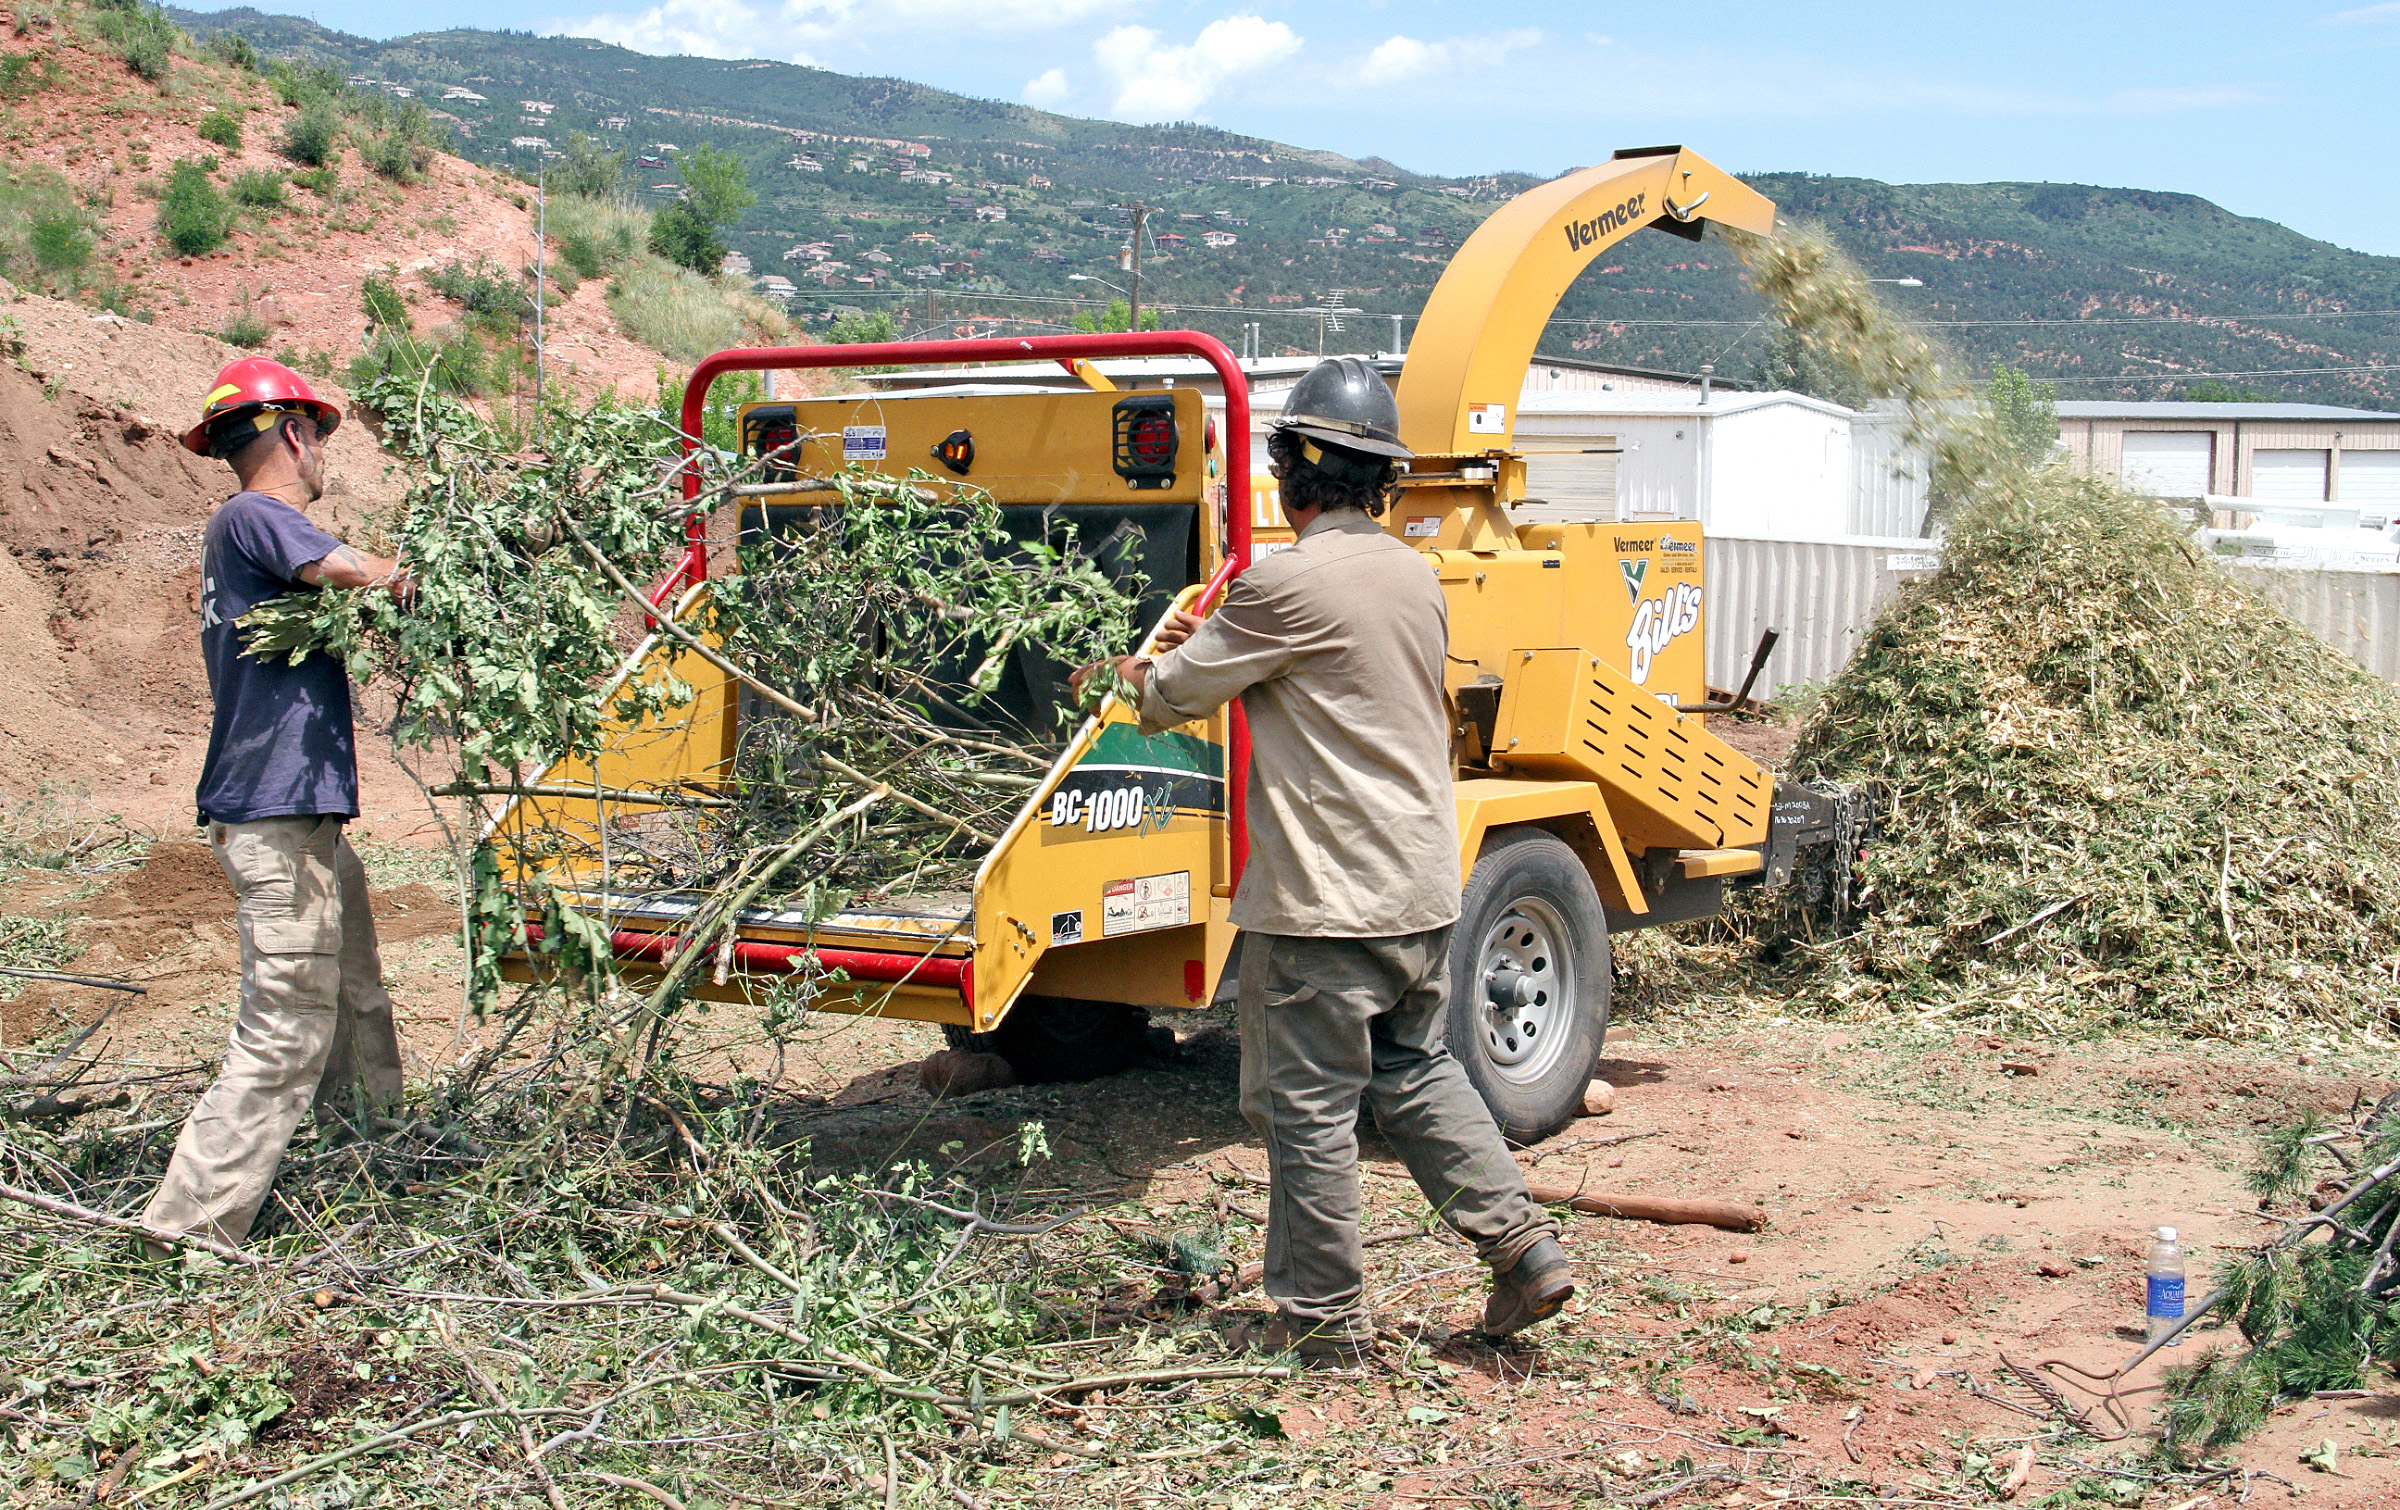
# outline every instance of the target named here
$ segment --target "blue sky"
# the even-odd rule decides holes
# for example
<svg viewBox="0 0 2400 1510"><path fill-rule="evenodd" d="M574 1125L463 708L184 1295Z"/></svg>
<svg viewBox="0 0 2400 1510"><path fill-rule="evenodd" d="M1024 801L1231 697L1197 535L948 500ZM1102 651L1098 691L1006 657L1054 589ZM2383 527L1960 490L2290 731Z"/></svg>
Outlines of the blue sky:
<svg viewBox="0 0 2400 1510"><path fill-rule="evenodd" d="M647 51L781 58L853 73L890 74L969 94L1130 121L1187 119L1450 175L1512 168L1545 174L1605 157L1618 146L1681 141L1734 170L1794 169L1904 181L2051 180L2188 191L2356 250L2400 254L2400 0L2294 5L2026 0L2004 5L1621 4L1253 3L1207 0L616 0L614 9L561 8L560 0L426 0L405 9L346 0L312 9L319 22L370 36L464 24L599 36Z"/></svg>

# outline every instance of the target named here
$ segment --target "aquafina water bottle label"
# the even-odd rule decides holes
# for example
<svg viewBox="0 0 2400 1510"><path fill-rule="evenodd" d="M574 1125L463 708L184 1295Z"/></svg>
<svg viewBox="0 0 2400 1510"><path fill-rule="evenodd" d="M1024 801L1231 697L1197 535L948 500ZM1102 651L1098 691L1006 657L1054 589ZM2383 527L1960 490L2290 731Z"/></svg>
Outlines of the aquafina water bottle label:
<svg viewBox="0 0 2400 1510"><path fill-rule="evenodd" d="M2151 1274L2147 1278L2147 1296L2146 1313L2150 1318L2180 1319L2184 1313L2185 1297L2185 1278L2180 1275Z"/></svg>

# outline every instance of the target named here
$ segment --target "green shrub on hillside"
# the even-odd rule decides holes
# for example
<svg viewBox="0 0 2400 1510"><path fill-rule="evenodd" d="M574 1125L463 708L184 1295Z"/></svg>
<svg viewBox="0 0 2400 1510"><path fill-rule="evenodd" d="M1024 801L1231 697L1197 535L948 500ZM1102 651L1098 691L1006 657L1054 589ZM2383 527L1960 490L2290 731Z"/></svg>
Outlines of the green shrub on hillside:
<svg viewBox="0 0 2400 1510"><path fill-rule="evenodd" d="M281 171L272 169L254 169L243 172L234 179L231 185L232 198L241 205L259 208L282 208L286 206L285 176Z"/></svg>
<svg viewBox="0 0 2400 1510"><path fill-rule="evenodd" d="M429 112L422 102L411 99L392 109L375 109L371 115L381 122L381 129L361 147L362 159L373 172L398 183L411 184L421 181L435 152L436 132ZM380 97L373 98L377 106L384 104Z"/></svg>
<svg viewBox="0 0 2400 1510"><path fill-rule="evenodd" d="M519 324L532 316L531 296L522 281L480 257L471 265L453 261L424 274L424 282L435 294L464 305L473 323L502 336L513 336Z"/></svg>
<svg viewBox="0 0 2400 1510"><path fill-rule="evenodd" d="M338 160L342 149L343 124L339 113L328 97L318 96L304 104L297 115L286 123L280 137L279 149L286 158L309 167L326 166Z"/></svg>
<svg viewBox="0 0 2400 1510"><path fill-rule="evenodd" d="M249 72L256 72L259 68L259 59L253 44L239 33L219 32L211 37L206 46L207 55L218 62Z"/></svg>
<svg viewBox="0 0 2400 1510"><path fill-rule="evenodd" d="M404 327L379 330L370 340L364 353L349 365L349 385L354 391L387 374L411 385L426 381L436 391L472 397L491 392L505 380L505 371L474 331L453 329L423 341L409 335Z"/></svg>
<svg viewBox="0 0 2400 1510"><path fill-rule="evenodd" d="M378 332L390 330L406 333L411 327L404 299L392 281L381 274L370 274L362 280L360 292L362 309L370 325Z"/></svg>
<svg viewBox="0 0 2400 1510"><path fill-rule="evenodd" d="M240 151L243 139L240 115L231 109L221 107L211 111L202 118L197 128L198 134L202 139L222 146L231 151Z"/></svg>
<svg viewBox="0 0 2400 1510"><path fill-rule="evenodd" d="M35 264L45 272L72 276L89 263L94 243L80 216L71 212L56 211L35 217L29 226L28 245Z"/></svg>
<svg viewBox="0 0 2400 1510"><path fill-rule="evenodd" d="M72 282L90 255L89 217L76 200L72 189L56 171L36 167L13 172L0 171L0 274L22 284L40 285L55 281Z"/></svg>
<svg viewBox="0 0 2400 1510"><path fill-rule="evenodd" d="M734 153L703 143L681 159L682 197L652 218L649 250L671 262L705 276L715 276L728 251L718 232L738 221L758 199L747 183L746 170Z"/></svg>
<svg viewBox="0 0 2400 1510"><path fill-rule="evenodd" d="M263 75L275 90L279 103L287 107L303 107L320 100L333 100L346 90L345 76L338 70L325 65L302 66L285 59L278 59L268 65Z"/></svg>
<svg viewBox="0 0 2400 1510"><path fill-rule="evenodd" d="M295 186L307 189L321 196L330 197L337 192L339 185L339 174L337 168L330 164L294 172L289 175L289 182Z"/></svg>
<svg viewBox="0 0 2400 1510"><path fill-rule="evenodd" d="M160 202L159 226L162 236L183 256L199 256L215 249L227 239L234 209L210 179L208 170L200 161L186 160L175 163Z"/></svg>
<svg viewBox="0 0 2400 1510"><path fill-rule="evenodd" d="M551 193L600 200L611 199L622 191L627 154L624 150L609 151L600 143L579 131L570 131L562 159L547 169Z"/></svg>
<svg viewBox="0 0 2400 1510"><path fill-rule="evenodd" d="M94 22L95 32L114 46L118 54L132 72L153 83L162 83L169 77L174 49L184 40L180 29L155 5L145 9L134 3L104 4Z"/></svg>

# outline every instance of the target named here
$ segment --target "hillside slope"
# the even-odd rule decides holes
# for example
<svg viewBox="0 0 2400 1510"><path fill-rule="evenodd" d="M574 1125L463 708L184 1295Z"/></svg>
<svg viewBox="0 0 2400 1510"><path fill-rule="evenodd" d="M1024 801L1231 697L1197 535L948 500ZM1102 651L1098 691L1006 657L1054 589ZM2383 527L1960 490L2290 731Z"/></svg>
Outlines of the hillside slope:
<svg viewBox="0 0 2400 1510"><path fill-rule="evenodd" d="M361 284L380 274L403 294L414 333L436 342L467 323L469 311L431 286L442 270L488 268L519 284L536 253L531 198L519 183L485 165L427 150L419 167L398 176L372 170L365 159L370 127L337 111L337 132L321 168L307 168L285 141L302 110L259 73L210 56L170 56L162 79L143 79L93 25L101 13L70 4L46 16L24 13L0 39L0 138L10 142L10 164L0 179L0 273L148 324L223 337L321 376L346 370L365 344ZM596 283L548 311L551 378L577 388L617 387L648 396L662 354L625 337ZM224 217L218 242L186 255L166 234L165 199L178 171L195 170ZM513 357L514 328L500 331L486 396L531 387L530 360ZM131 388L125 399L170 414L205 389L170 395ZM57 240L37 250L34 234L46 220Z"/></svg>
<svg viewBox="0 0 2400 1510"><path fill-rule="evenodd" d="M1074 271L1110 279L1126 222L1113 206L1137 197L1160 208L1143 280L1147 300L1174 306L1176 320L1237 341L1244 322L1261 321L1271 349L1325 349L1390 344L1389 314L1415 315L1452 250L1493 206L1537 180L1515 173L1452 181L1206 127L1125 125L761 60L654 57L586 39L456 30L375 42L249 9L174 15L197 33L234 29L268 50L339 65L369 88L420 95L446 114L470 157L528 171L538 158L518 137L562 144L575 131L656 163L635 168L634 190L662 204L676 192L673 151L708 139L742 155L762 198L731 241L760 272L792 276L804 310L902 304L916 328L1022 328L1066 317L1065 298L1104 290L1067 281ZM1974 367L2000 358L2073 381L2066 397L2176 397L2190 374L2400 366L2400 317L2325 319L2334 310L2400 310L2400 260L2353 253L2185 195L2070 184L1888 185L1868 180L1766 172L1751 179L1790 214L1822 221L1879 276L1925 280L1895 296L1947 333ZM1571 290L1544 350L1640 364L1747 371L1764 343L1746 328L1760 313L1723 246L1637 235ZM2315 371L2236 381L2279 397L2400 406L2400 372ZM1986 322L2106 319L2152 321L2070 327ZM1362 318L1315 313L1330 304L1365 312ZM784 254L818 241L823 260Z"/></svg>

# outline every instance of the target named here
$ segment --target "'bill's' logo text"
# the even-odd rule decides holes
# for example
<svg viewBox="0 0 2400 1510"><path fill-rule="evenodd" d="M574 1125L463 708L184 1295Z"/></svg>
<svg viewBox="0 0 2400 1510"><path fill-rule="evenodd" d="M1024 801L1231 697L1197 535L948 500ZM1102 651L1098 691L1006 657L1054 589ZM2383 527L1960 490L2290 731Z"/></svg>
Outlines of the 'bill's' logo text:
<svg viewBox="0 0 2400 1510"><path fill-rule="evenodd" d="M1590 246L1601 237L1645 217L1646 192L1634 196L1593 218L1566 224L1563 228L1571 249L1579 251Z"/></svg>

